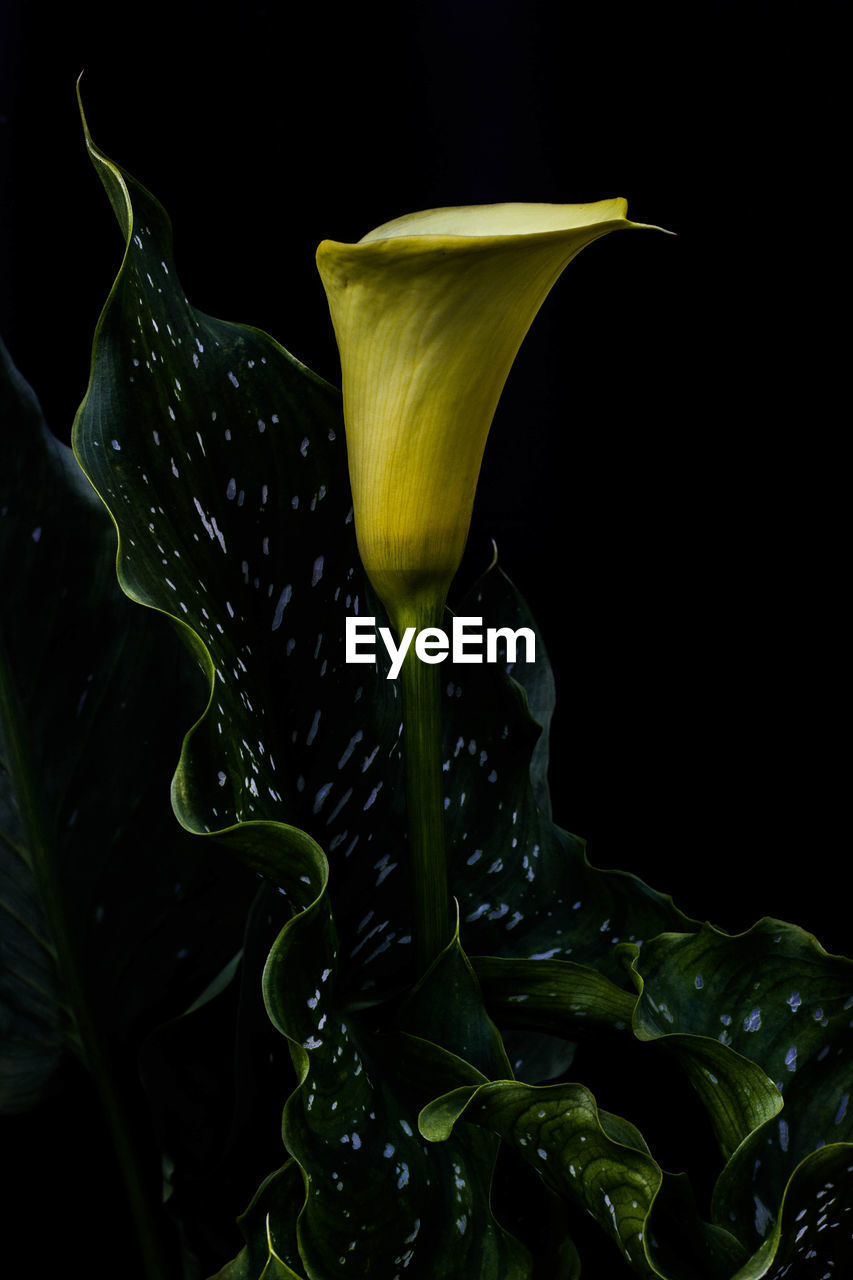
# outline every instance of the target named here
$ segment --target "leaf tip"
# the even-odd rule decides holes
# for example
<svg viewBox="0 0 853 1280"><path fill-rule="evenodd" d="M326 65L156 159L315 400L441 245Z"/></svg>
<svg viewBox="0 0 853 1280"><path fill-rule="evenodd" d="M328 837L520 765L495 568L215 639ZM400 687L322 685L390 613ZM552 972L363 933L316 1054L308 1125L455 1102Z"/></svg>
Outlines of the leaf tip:
<svg viewBox="0 0 853 1280"><path fill-rule="evenodd" d="M77 103L87 147L91 146L92 141L85 113L82 96L81 83L86 72L85 66L79 73L75 83L75 88Z"/></svg>

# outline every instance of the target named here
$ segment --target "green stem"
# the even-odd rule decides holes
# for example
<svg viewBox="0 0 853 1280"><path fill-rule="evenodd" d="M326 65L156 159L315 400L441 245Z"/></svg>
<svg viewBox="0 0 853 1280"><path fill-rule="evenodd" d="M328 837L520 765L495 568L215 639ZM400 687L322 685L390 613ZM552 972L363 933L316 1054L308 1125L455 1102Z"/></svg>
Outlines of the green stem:
<svg viewBox="0 0 853 1280"><path fill-rule="evenodd" d="M418 974L422 974L446 945L450 935L450 918L446 863L444 817L441 782L441 749L442 737L440 683L440 666L423 662L416 654L412 642L402 666L403 736L406 776L409 843L412 872L415 957ZM442 616L443 606L424 609L402 621L419 629L437 625Z"/></svg>

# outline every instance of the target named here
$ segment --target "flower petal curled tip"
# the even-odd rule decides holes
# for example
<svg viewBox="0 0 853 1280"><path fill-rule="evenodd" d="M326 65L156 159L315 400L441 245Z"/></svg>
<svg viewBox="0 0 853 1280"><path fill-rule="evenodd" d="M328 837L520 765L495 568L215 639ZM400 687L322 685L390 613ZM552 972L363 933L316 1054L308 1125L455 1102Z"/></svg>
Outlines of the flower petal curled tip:
<svg viewBox="0 0 853 1280"><path fill-rule="evenodd" d="M497 402L518 349L539 308L563 269L584 247L613 230L644 226L627 221L624 199L577 205L507 204L426 210L383 224L354 245L325 240L317 249L317 263L326 293L341 357L344 409L357 538L365 570L396 627L440 611L465 547L484 447Z"/></svg>

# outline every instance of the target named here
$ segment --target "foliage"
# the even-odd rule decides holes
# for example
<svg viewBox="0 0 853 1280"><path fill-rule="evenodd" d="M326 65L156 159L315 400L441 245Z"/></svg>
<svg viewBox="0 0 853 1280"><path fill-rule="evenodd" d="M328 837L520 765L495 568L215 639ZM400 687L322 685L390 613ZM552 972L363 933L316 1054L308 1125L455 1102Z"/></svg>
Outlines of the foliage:
<svg viewBox="0 0 853 1280"><path fill-rule="evenodd" d="M423 978L413 970L400 700L380 652L375 666L347 666L342 649L346 614L385 616L362 572L355 546L340 397L263 332L202 315L185 298L174 266L168 217L153 197L98 150L86 133L89 150L125 237L126 254L95 334L90 385L75 425L74 450L113 524L41 424L31 393L7 366L2 393L19 442L2 507L4 578L27 606L2 620L3 791L0 800L5 935L3 1097L7 1110L33 1105L51 1087L63 1051L77 1051L106 1089L104 1031L111 1027L126 1054L140 1055L166 1166L170 1208L181 1226L184 1276L225 1280L435 1277L494 1280L581 1275L581 1219L589 1213L599 1226L601 1264L667 1280L744 1280L841 1273L848 1249L853 1159L850 1128L851 965L790 924L766 919L738 937L698 924L631 874L594 869L581 842L551 820L546 734L554 693L541 636L534 666L443 666L443 792L456 934ZM718 1145L713 1198L703 1204L703 1170L668 1171L656 1157L656 1135L598 1105L595 1079L574 1081L571 1063L597 1044L654 1083L673 1060L694 1091L678 1121L699 1135L708 1117ZM515 588L495 563L455 607L492 625L535 625ZM216 1225L208 1190L233 1161L258 1189L241 1219L242 1250ZM239 1065L228 1089L192 1090L209 1047ZM250 1104L258 1091L283 1103L283 1150L269 1164L270 1107ZM185 735L172 785L173 820L162 777ZM130 1170L134 1143L117 1120L114 1133ZM258 1024L258 989L274 1031ZM240 1017L226 1012L239 989Z"/></svg>

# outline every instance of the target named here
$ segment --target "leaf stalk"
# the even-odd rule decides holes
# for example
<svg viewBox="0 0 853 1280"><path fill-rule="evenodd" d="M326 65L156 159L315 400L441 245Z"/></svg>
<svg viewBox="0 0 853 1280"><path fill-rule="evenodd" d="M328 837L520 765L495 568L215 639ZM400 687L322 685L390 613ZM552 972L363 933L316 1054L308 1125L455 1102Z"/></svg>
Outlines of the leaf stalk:
<svg viewBox="0 0 853 1280"><path fill-rule="evenodd" d="M408 829L413 891L414 942L417 971L420 977L446 945L451 935L441 777L441 755L442 739L440 671L437 665L424 662L418 657L412 643L407 651L401 672L404 752L407 796ZM443 602L423 604L399 619L401 629L413 625L418 630L439 625L443 612Z"/></svg>

